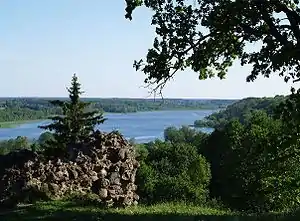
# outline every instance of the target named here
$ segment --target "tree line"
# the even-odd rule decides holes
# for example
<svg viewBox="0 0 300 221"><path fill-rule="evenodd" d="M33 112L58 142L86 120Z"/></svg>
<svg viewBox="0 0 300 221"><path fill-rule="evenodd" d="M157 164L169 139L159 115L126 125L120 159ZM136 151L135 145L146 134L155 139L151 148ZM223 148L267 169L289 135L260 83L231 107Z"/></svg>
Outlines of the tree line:
<svg viewBox="0 0 300 221"><path fill-rule="evenodd" d="M236 100L199 100L177 99L137 99L130 99L114 98L110 99L86 98L82 98L83 101L90 103L89 108L92 110L98 110L104 112L119 113L123 113L145 111L171 110L182 109L218 109L223 108L232 103ZM52 115L63 114L60 108L50 103L51 99L41 98L0 98L0 122L45 119ZM65 101L67 98L60 98L58 99L52 98L58 100Z"/></svg>

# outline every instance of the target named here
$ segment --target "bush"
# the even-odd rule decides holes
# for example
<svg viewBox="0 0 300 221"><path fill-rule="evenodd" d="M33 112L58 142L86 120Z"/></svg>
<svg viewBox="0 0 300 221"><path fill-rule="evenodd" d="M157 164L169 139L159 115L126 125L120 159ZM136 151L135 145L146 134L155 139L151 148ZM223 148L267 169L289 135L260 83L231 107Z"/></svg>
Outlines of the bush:
<svg viewBox="0 0 300 221"><path fill-rule="evenodd" d="M179 128L173 127L169 127L164 130L164 137L165 141L168 141L172 143L186 143L197 146L201 144L204 139L209 135L193 128L191 128L187 126L183 126Z"/></svg>
<svg viewBox="0 0 300 221"><path fill-rule="evenodd" d="M137 177L138 193L141 198L141 201L145 203L179 201L187 201L197 203L203 203L207 200L209 182L211 177L209 165L203 157L197 153L197 151L195 147L191 145L182 143L172 144L168 142L157 141L147 144L148 156L141 162L141 165L137 173Z"/></svg>

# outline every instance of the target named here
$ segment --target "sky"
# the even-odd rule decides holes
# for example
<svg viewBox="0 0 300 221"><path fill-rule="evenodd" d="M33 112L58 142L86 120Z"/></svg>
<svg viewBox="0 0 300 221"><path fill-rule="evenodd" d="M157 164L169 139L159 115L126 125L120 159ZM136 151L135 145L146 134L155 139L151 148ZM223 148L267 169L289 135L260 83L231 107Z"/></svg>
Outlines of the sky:
<svg viewBox="0 0 300 221"><path fill-rule="evenodd" d="M125 1L119 0L102 1L96 0L45 0L41 1L33 0L2 0L0 4L0 97L18 97L22 96L47 97L64 97L68 95L66 89L69 85L72 75L76 73L85 92L84 97L122 97L149 98L149 90L144 87L145 75L141 72L136 72L132 65L134 60L144 57L151 46L155 35L154 27L150 25L151 13L146 9L138 9L134 14L133 21L125 20ZM245 79L250 71L250 67L242 67L236 64L230 69L226 80L213 79L200 81L196 73L189 71L180 72L176 75L175 79L169 82L163 92L163 96L167 98L235 98L273 96L280 94L288 94L290 90L290 85L285 83L282 78L274 76L268 79L261 77L253 83L247 83Z"/></svg>

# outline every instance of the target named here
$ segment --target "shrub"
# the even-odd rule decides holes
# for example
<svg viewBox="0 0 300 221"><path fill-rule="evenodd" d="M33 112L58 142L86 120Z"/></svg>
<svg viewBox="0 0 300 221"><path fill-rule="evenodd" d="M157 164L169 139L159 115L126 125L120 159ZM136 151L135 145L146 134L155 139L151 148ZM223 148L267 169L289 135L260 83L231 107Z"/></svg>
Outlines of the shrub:
<svg viewBox="0 0 300 221"><path fill-rule="evenodd" d="M198 154L196 148L192 145L181 143L172 144L168 142L156 141L147 145L148 153L147 157L141 163L141 165L137 173L137 177L138 193L141 198L141 201L145 203L179 201L187 201L197 203L205 203L208 193L208 187L211 176L209 166L204 157Z"/></svg>

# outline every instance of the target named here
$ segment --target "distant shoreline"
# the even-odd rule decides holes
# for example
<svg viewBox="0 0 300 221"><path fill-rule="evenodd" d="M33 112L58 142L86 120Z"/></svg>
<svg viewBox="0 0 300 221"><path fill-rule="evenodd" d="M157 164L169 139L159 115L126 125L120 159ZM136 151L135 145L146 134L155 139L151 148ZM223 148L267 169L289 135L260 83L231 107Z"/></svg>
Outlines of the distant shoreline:
<svg viewBox="0 0 300 221"><path fill-rule="evenodd" d="M156 110L149 110L133 112L103 112L103 114L129 114L140 113L151 112L176 111L203 111L207 110L217 111L221 109L219 108L215 109L205 108L200 109L198 108L177 108L175 109ZM38 119L26 120L8 121L0 122L0 129L15 128L23 124L38 122L42 121L49 120L48 118L43 118L45 119Z"/></svg>
<svg viewBox="0 0 300 221"><path fill-rule="evenodd" d="M176 108L172 109L168 109L152 110L143 110L139 111L125 112L103 112L105 115L105 113L112 114L123 114L138 113L151 112L155 112L172 111L197 111L214 110L212 111L216 110L217 111L222 109L224 108Z"/></svg>

